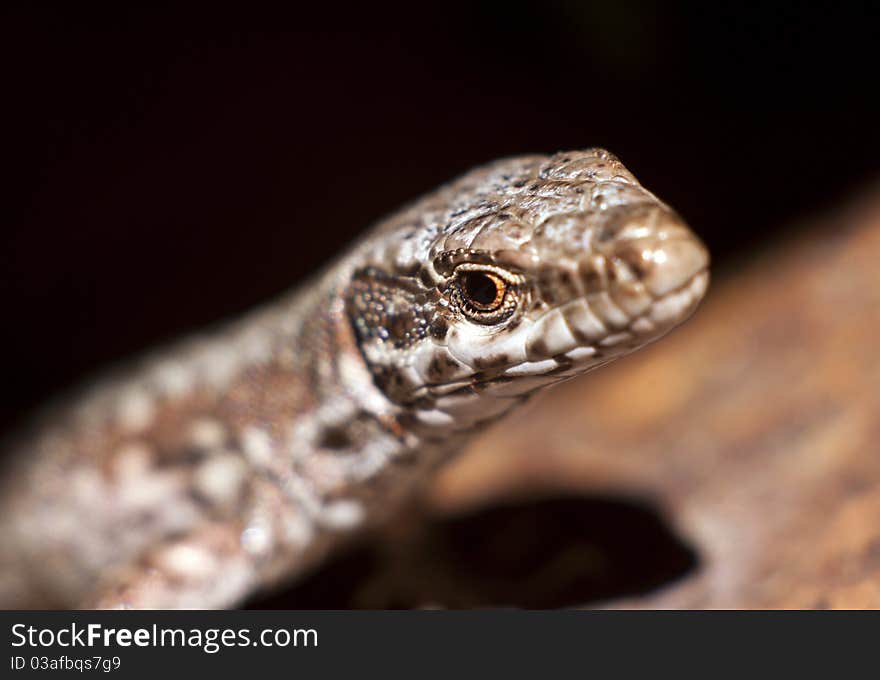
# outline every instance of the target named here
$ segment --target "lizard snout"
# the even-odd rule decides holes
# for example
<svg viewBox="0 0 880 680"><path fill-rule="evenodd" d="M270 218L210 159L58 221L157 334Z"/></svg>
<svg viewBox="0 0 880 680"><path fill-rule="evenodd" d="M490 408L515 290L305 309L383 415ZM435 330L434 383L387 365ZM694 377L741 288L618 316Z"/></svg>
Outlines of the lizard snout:
<svg viewBox="0 0 880 680"><path fill-rule="evenodd" d="M708 268L710 258L706 248L678 217L667 211L657 211L647 225L641 220L624 228L605 251L607 258L621 262L635 280L639 282L652 297L660 298L686 285L697 275ZM621 267L612 268L619 276ZM630 277L620 275L618 279L625 279Z"/></svg>

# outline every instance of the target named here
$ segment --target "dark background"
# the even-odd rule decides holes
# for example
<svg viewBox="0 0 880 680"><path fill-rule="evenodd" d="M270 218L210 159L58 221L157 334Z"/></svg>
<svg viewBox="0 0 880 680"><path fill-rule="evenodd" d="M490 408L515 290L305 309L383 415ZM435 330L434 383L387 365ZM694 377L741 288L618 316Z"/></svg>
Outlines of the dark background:
<svg viewBox="0 0 880 680"><path fill-rule="evenodd" d="M678 209L709 244L721 272L761 249L792 221L832 208L879 176L877 25L869 4L659 4L626 0L614 2L413 3L408 8L364 6L355 11L329 2L324 9L272 11L156 8L83 9L78 4L6 7L0 22L5 182L0 258L4 372L0 401L0 430L16 425L29 409L104 364L252 306L300 281L372 222L410 199L476 164L506 155L603 145L618 154L641 181Z"/></svg>

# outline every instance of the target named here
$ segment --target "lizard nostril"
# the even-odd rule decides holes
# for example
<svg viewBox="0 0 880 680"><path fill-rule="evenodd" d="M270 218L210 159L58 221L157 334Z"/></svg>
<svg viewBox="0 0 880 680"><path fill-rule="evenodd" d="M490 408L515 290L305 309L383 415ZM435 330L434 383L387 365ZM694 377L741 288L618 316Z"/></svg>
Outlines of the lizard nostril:
<svg viewBox="0 0 880 680"><path fill-rule="evenodd" d="M599 229L596 234L596 238L599 243L605 243L612 240L616 237L619 230L617 226L606 224Z"/></svg>
<svg viewBox="0 0 880 680"><path fill-rule="evenodd" d="M653 269L655 260L653 256L653 251L645 247L645 243L638 241L624 241L615 251L615 256L621 260L630 270L637 279L644 280Z"/></svg>
<svg viewBox="0 0 880 680"><path fill-rule="evenodd" d="M606 256L622 262L653 296L662 296L684 285L709 264L708 250L692 234L677 215L669 211L656 209L649 212L638 210L624 217L619 217L609 226L616 233L616 239L604 245L603 251Z"/></svg>

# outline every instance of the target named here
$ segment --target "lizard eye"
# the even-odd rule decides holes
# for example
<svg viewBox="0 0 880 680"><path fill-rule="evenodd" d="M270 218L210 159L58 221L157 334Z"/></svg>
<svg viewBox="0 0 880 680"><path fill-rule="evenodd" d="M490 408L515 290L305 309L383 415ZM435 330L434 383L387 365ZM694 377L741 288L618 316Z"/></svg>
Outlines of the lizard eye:
<svg viewBox="0 0 880 680"><path fill-rule="evenodd" d="M510 279L499 271L475 264L462 264L457 267L453 278L452 297L459 310L471 321L486 325L499 323L510 317L517 308L517 281Z"/></svg>
<svg viewBox="0 0 880 680"><path fill-rule="evenodd" d="M461 289L468 303L480 311L487 312L496 310L502 304L506 290L506 283L496 274L483 271L467 271L460 278Z"/></svg>

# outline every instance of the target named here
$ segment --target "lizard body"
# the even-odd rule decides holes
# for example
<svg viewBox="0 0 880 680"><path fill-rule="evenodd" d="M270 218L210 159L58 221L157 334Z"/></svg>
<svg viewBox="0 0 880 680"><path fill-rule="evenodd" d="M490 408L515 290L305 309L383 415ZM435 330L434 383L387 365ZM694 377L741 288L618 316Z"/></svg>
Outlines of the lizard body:
<svg viewBox="0 0 880 680"><path fill-rule="evenodd" d="M313 279L277 301L221 329L162 350L53 408L14 444L0 499L0 606L211 608L235 606L257 591L295 577L362 528L381 521L471 437L545 386L579 375L655 340L690 315L708 284L708 253L677 215L648 191L607 151L593 150L503 160L474 170L385 219Z"/></svg>

